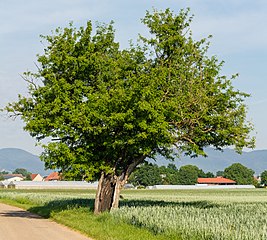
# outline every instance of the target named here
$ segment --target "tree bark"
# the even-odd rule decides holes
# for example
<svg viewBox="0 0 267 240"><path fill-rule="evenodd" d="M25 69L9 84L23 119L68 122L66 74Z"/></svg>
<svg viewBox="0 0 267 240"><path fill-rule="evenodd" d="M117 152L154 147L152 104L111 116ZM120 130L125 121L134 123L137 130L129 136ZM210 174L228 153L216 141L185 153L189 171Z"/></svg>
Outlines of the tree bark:
<svg viewBox="0 0 267 240"><path fill-rule="evenodd" d="M108 174L102 173L98 185L98 187L95 200L94 213L97 214L107 211L109 211L113 208L118 208L119 206L119 201L121 189L122 189L128 178L125 177L125 174L120 175L122 176L117 176L112 174Z"/></svg>
<svg viewBox="0 0 267 240"><path fill-rule="evenodd" d="M141 163L145 158L145 156L141 156L131 163L124 172L123 172L118 177L115 173L113 174L109 173L109 174L102 172L99 181L96 195L94 209L94 213L97 214L107 211L109 211L113 208L118 208L119 206L119 202L120 194L121 190L127 181L130 175L139 163Z"/></svg>
<svg viewBox="0 0 267 240"><path fill-rule="evenodd" d="M115 178L115 176L111 174L108 174L102 173L98 184L98 187L95 200L94 213L97 214L98 214L102 212L108 211L111 209L113 202L114 195L116 183Z"/></svg>

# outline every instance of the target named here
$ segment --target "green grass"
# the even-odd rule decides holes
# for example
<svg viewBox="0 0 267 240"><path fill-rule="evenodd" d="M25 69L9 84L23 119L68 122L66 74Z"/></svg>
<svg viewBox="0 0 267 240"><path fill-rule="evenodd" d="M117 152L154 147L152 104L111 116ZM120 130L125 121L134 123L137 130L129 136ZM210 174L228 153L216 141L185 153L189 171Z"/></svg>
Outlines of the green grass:
<svg viewBox="0 0 267 240"><path fill-rule="evenodd" d="M105 213L97 216L94 216L92 212L85 208L78 208L80 209L66 210L60 212L60 213L53 215L53 219L54 219L58 222L80 231L86 234L94 239L109 240L114 239L118 240L122 239L127 240L141 240L148 239L155 240L161 240L166 239L166 236L159 235L155 235L146 229L141 229L118 220L114 219L109 213ZM82 219L81 221L77 221L77 219Z"/></svg>
<svg viewBox="0 0 267 240"><path fill-rule="evenodd" d="M45 218L51 218L57 222L79 231L84 234L96 240L142 240L146 239L157 240L162 240L166 239L166 236L160 234L156 235L147 229L141 229L135 226L123 222L122 220L113 218L111 214L107 213L96 215L93 214L93 205L95 192L90 190L35 190L13 190L6 189L4 190L0 190L0 202L1 202L16 206L37 214ZM181 240L176 235L173 240Z"/></svg>
<svg viewBox="0 0 267 240"><path fill-rule="evenodd" d="M0 200L27 209L44 217L53 219L58 222L80 231L96 240L102 240L110 239L119 240L168 239L179 240L183 239L198 240L205 239L256 240L267 239L267 220L266 216L267 208L267 189L250 189L240 190L240 189L231 190L123 190L122 195L124 200L120 204L120 208L109 213L105 213L97 216L93 215L93 207L95 191L87 190L0 190Z"/></svg>

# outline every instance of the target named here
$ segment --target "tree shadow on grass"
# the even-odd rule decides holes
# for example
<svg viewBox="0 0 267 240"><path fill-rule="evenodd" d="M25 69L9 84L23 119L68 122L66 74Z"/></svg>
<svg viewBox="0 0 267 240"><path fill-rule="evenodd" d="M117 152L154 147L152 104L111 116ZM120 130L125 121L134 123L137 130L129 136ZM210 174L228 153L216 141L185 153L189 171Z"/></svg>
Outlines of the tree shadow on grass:
<svg viewBox="0 0 267 240"><path fill-rule="evenodd" d="M79 199L68 199L54 200L49 202L42 206L38 206L29 208L28 211L35 213L45 218L49 218L50 217L52 212L59 212L64 210L68 210L78 208L85 207L89 209L87 210L91 212L93 211L94 203L94 199L89 199L91 198L85 199L81 199L77 198Z"/></svg>
<svg viewBox="0 0 267 240"><path fill-rule="evenodd" d="M45 218L49 218L52 212L59 212L64 210L68 210L78 208L88 208L88 212L93 212L94 204L94 199L88 198L90 199L81 199L66 199L50 201L50 202L42 206L32 207L29 210L30 212L35 213ZM205 209L217 207L220 205L211 202L205 201L201 201L179 202L171 202L152 200L129 200L125 199L120 201L120 207L149 207L153 206L170 207L178 206L185 207L191 207Z"/></svg>
<svg viewBox="0 0 267 240"><path fill-rule="evenodd" d="M185 202L187 201L179 202L171 202L155 200L124 200L120 202L120 206L135 207L149 207L153 206L170 207L178 206L185 207L191 207L204 209L215 208L219 206L219 204L207 201L191 201Z"/></svg>

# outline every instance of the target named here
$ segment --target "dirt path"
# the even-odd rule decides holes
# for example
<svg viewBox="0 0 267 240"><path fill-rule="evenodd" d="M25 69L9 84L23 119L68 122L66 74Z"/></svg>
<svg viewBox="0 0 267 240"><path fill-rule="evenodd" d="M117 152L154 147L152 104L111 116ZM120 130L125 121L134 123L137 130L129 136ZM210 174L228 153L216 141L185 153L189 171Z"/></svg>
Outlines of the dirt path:
<svg viewBox="0 0 267 240"><path fill-rule="evenodd" d="M49 240L53 239L60 240L91 240L84 236L79 233L69 229L61 225L51 221L47 219L42 218L37 215L30 213L19 208L7 205L0 203L0 240L30 240Z"/></svg>

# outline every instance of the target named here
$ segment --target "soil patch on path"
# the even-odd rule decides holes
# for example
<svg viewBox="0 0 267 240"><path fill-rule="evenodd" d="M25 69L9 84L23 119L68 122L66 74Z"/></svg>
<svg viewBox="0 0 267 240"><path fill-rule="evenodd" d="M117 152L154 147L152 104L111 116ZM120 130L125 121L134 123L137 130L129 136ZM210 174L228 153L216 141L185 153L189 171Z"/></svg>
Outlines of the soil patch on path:
<svg viewBox="0 0 267 240"><path fill-rule="evenodd" d="M23 210L19 208L0 203L0 240L29 240L27 239L36 240L49 240L53 239L60 240L93 240L85 236L66 227L56 223L48 219L44 219L37 215Z"/></svg>

